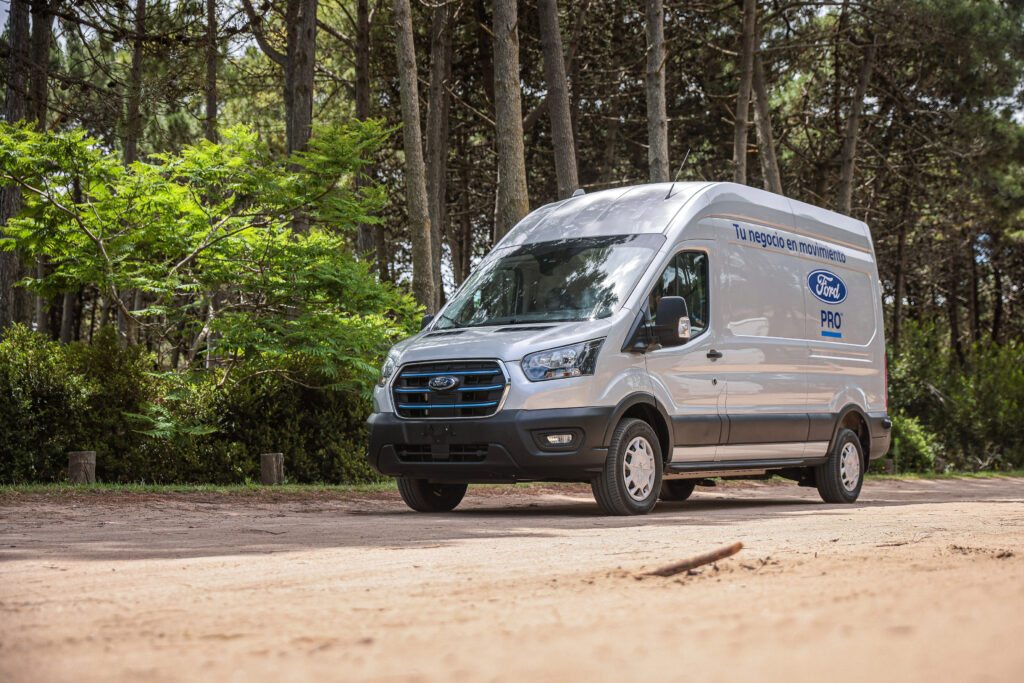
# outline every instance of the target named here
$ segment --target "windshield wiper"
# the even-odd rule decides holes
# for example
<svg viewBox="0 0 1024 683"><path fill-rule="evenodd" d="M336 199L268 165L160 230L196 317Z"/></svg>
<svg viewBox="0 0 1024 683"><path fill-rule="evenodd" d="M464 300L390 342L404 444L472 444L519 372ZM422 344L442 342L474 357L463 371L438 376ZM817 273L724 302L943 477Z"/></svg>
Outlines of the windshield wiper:
<svg viewBox="0 0 1024 683"><path fill-rule="evenodd" d="M457 321L446 314L439 314L439 318L450 321L452 323L452 327L457 328L465 327L466 326L461 324Z"/></svg>

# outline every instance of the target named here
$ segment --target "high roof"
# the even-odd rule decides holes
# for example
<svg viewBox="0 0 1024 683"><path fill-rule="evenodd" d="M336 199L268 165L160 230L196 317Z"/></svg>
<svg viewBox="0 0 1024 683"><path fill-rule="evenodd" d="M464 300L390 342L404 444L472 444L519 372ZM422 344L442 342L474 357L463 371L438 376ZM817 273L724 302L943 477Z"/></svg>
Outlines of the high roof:
<svg viewBox="0 0 1024 683"><path fill-rule="evenodd" d="M689 200L713 183L675 183L671 196L666 200L670 184L650 184L616 188L586 194L547 205L529 214L512 229L499 244L503 247L574 237L651 233L663 233L673 218Z"/></svg>
<svg viewBox="0 0 1024 683"><path fill-rule="evenodd" d="M546 205L530 213L501 240L500 246L510 246L575 237L669 232L671 228L682 229L692 218L704 215L727 216L738 219L746 217L757 222L784 227L871 252L870 234L865 223L847 216L755 188L732 183L680 182L637 185L610 189L586 194Z"/></svg>

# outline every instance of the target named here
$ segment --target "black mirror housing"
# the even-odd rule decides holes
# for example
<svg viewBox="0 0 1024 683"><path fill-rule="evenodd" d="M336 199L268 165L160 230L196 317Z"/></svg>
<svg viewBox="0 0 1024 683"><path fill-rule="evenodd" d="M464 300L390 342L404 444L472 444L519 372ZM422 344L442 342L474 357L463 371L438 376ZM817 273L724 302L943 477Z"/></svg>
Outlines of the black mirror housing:
<svg viewBox="0 0 1024 683"><path fill-rule="evenodd" d="M435 316L433 314L429 314L424 316L421 320L420 330L422 331L424 329L431 323Z"/></svg>

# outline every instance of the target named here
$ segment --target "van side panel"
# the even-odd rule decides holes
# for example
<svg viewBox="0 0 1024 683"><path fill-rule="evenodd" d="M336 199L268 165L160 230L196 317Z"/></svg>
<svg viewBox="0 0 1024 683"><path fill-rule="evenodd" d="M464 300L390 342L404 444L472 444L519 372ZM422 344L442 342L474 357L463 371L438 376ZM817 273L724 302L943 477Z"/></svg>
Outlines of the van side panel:
<svg viewBox="0 0 1024 683"><path fill-rule="evenodd" d="M717 295L724 303L726 313L718 348L724 355L714 363L725 386L725 408L729 429L718 459L726 460L775 455L778 449L744 449L745 444L790 444L780 451L795 457L801 456L808 433L806 406L806 381L803 365L808 351L803 332L806 327L803 293L797 260L784 249L785 242L793 240L793 233L757 222L753 217L741 219L711 218L716 227L725 268Z"/></svg>
<svg viewBox="0 0 1024 683"><path fill-rule="evenodd" d="M881 300L873 252L818 240L826 249L827 257L804 262L801 273L805 279L804 298L807 325L804 333L808 343L807 375L808 389L808 409L811 413L835 416L847 405L855 405L866 413L877 407L884 410L884 381L882 377L884 346L880 315Z"/></svg>

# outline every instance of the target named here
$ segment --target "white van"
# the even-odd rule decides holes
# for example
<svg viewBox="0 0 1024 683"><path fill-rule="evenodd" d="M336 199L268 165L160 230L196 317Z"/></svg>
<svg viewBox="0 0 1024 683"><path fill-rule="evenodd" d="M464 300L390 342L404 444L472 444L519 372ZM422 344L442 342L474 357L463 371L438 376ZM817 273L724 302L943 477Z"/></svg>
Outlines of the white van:
<svg viewBox="0 0 1024 683"><path fill-rule="evenodd" d="M377 472L396 477L406 504L419 511L450 511L462 500L468 483L540 481L590 482L599 506L610 515L647 513L659 499L680 501L714 478L765 478L776 474L816 488L827 503L851 503L858 498L868 460L884 456L890 443L880 286L870 232L864 222L750 187L729 183L662 183L614 189L574 197L534 210L500 241L435 317L425 317L423 330L390 350L375 392L367 460Z"/></svg>

